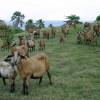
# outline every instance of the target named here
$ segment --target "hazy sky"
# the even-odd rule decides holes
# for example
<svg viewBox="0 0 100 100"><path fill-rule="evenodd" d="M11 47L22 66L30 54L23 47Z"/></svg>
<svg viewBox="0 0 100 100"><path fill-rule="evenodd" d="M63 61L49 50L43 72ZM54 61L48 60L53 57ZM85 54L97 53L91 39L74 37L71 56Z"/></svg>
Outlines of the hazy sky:
<svg viewBox="0 0 100 100"><path fill-rule="evenodd" d="M32 18L34 20L40 19L42 18L44 20L65 20L65 16L72 15L70 14L75 14L80 16L81 20L95 20L96 16L99 15L100 15L100 0L0 0L0 19L10 20L11 16L12 16L13 12L18 11L22 12L25 16L25 20Z"/></svg>

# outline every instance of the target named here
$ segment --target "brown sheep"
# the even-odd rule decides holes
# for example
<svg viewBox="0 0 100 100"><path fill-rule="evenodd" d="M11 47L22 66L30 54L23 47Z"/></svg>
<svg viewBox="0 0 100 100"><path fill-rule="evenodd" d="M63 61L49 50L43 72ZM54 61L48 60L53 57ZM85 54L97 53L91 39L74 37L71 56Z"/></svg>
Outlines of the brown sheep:
<svg viewBox="0 0 100 100"><path fill-rule="evenodd" d="M67 28L62 28L62 32L65 38L66 37L68 36L69 29Z"/></svg>
<svg viewBox="0 0 100 100"><path fill-rule="evenodd" d="M95 24L93 27L93 31L95 32L97 36L100 36L100 24Z"/></svg>
<svg viewBox="0 0 100 100"><path fill-rule="evenodd" d="M55 28L53 27L51 27L51 37L54 38L55 38L56 32Z"/></svg>
<svg viewBox="0 0 100 100"><path fill-rule="evenodd" d="M37 29L33 32L34 34L34 38L40 38L40 31L41 30Z"/></svg>
<svg viewBox="0 0 100 100"><path fill-rule="evenodd" d="M44 53L40 53L30 58L27 58L29 57L22 55L24 54L19 53L20 59L20 61L19 59L17 64L18 72L19 72L21 79L22 77L23 83L23 92L24 94L28 94L29 81L31 77L33 79L39 78L40 80L39 81L39 85L42 81L43 76L46 72L47 73L50 83L52 86L51 76L49 72L50 67L49 66L48 56ZM14 62L12 63L15 63L15 60L13 60ZM13 59L15 59L14 56Z"/></svg>
<svg viewBox="0 0 100 100"><path fill-rule="evenodd" d="M29 57L28 50L27 46L23 45L16 47L14 46L16 45L12 46L10 50L11 50L12 55L14 55L15 52L19 52L27 56L28 57Z"/></svg>
<svg viewBox="0 0 100 100"><path fill-rule="evenodd" d="M43 38L45 38L49 39L50 35L51 34L47 31L43 31Z"/></svg>
<svg viewBox="0 0 100 100"><path fill-rule="evenodd" d="M30 51L32 50L33 51L34 50L35 52L35 40L33 40L29 39L31 40L27 40L27 46Z"/></svg>
<svg viewBox="0 0 100 100"><path fill-rule="evenodd" d="M91 29L91 24L87 22L85 22L84 25L84 29L89 30Z"/></svg>
<svg viewBox="0 0 100 100"><path fill-rule="evenodd" d="M96 35L90 32L85 32L84 35L84 39L85 43L96 43L97 45L96 36Z"/></svg>
<svg viewBox="0 0 100 100"><path fill-rule="evenodd" d="M19 46L24 45L25 45L25 41L24 36L19 36Z"/></svg>
<svg viewBox="0 0 100 100"><path fill-rule="evenodd" d="M33 28L29 28L28 31L28 33L33 33L34 29Z"/></svg>
<svg viewBox="0 0 100 100"><path fill-rule="evenodd" d="M44 41L43 39L39 41L39 50L42 50L42 52L45 48L45 39Z"/></svg>

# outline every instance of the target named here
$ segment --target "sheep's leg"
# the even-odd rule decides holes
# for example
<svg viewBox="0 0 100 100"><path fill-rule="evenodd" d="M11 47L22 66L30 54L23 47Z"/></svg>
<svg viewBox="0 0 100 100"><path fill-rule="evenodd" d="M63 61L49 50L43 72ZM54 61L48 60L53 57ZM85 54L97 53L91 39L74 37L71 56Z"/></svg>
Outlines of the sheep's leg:
<svg viewBox="0 0 100 100"><path fill-rule="evenodd" d="M5 78L2 78L3 80L4 85L6 85L6 83Z"/></svg>
<svg viewBox="0 0 100 100"><path fill-rule="evenodd" d="M25 78L23 82L23 94L27 94L28 96L28 82Z"/></svg>
<svg viewBox="0 0 100 100"><path fill-rule="evenodd" d="M45 49L45 44L44 46L44 51Z"/></svg>
<svg viewBox="0 0 100 100"><path fill-rule="evenodd" d="M14 78L10 81L12 81L11 86L11 90L9 91L13 93L15 90L15 78Z"/></svg>
<svg viewBox="0 0 100 100"><path fill-rule="evenodd" d="M23 94L25 94L25 79L23 82Z"/></svg>
<svg viewBox="0 0 100 100"><path fill-rule="evenodd" d="M52 86L51 75L48 70L47 73L50 83L50 86L51 84Z"/></svg>
<svg viewBox="0 0 100 100"><path fill-rule="evenodd" d="M35 45L34 47L34 52L35 50Z"/></svg>
<svg viewBox="0 0 100 100"><path fill-rule="evenodd" d="M43 75L41 78L40 76L39 85L40 85L42 81Z"/></svg>

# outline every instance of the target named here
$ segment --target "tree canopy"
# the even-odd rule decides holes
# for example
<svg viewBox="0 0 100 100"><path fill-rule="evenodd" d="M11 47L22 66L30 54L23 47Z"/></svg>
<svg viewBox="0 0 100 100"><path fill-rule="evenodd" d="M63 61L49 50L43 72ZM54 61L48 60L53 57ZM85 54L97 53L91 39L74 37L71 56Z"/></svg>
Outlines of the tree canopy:
<svg viewBox="0 0 100 100"><path fill-rule="evenodd" d="M25 18L24 14L23 14L20 12L19 11L15 11L12 16L11 18L11 22L12 21L14 26L17 27L20 25L22 28L23 22L24 24L23 19Z"/></svg>
<svg viewBox="0 0 100 100"><path fill-rule="evenodd" d="M79 22L80 18L79 16L75 15L69 15L71 16L66 16L66 20L67 19L70 21Z"/></svg>
<svg viewBox="0 0 100 100"><path fill-rule="evenodd" d="M100 16L99 14L96 18L96 21L100 21Z"/></svg>

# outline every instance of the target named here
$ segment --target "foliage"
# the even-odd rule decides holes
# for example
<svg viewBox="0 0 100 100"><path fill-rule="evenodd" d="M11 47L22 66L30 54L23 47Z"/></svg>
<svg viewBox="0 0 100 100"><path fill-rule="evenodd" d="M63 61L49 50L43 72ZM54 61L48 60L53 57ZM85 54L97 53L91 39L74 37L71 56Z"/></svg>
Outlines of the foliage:
<svg viewBox="0 0 100 100"><path fill-rule="evenodd" d="M19 28L14 27L5 25L0 25L0 38L3 42L3 45L7 45L11 44L12 40L13 42L14 35L18 33L23 32L23 30Z"/></svg>
<svg viewBox="0 0 100 100"><path fill-rule="evenodd" d="M34 28L35 26L35 24L34 24L32 19L30 19L26 22L25 26L25 30L28 30L30 28Z"/></svg>
<svg viewBox="0 0 100 100"><path fill-rule="evenodd" d="M3 42L3 45L8 45L12 42L13 38L13 34L10 30L8 26L8 29L4 30L0 30L0 38Z"/></svg>
<svg viewBox="0 0 100 100"><path fill-rule="evenodd" d="M24 14L21 14L21 12L17 11L15 12L14 12L11 18L11 22L12 21L14 26L17 27L20 25L22 28L23 22L24 24L23 19L25 18Z"/></svg>
<svg viewBox="0 0 100 100"><path fill-rule="evenodd" d="M96 21L100 21L100 16L99 14L96 18Z"/></svg>
<svg viewBox="0 0 100 100"><path fill-rule="evenodd" d="M53 24L49 24L49 27L52 28L53 26Z"/></svg>
<svg viewBox="0 0 100 100"><path fill-rule="evenodd" d="M66 16L66 20L67 19L70 21L79 22L80 18L79 16L75 15L69 15L71 16Z"/></svg>
<svg viewBox="0 0 100 100"><path fill-rule="evenodd" d="M44 21L42 19L38 19L40 20L37 20L36 25L39 29L40 27L40 29L45 27Z"/></svg>
<svg viewBox="0 0 100 100"><path fill-rule="evenodd" d="M6 23L2 20L0 20L0 25L5 25Z"/></svg>

